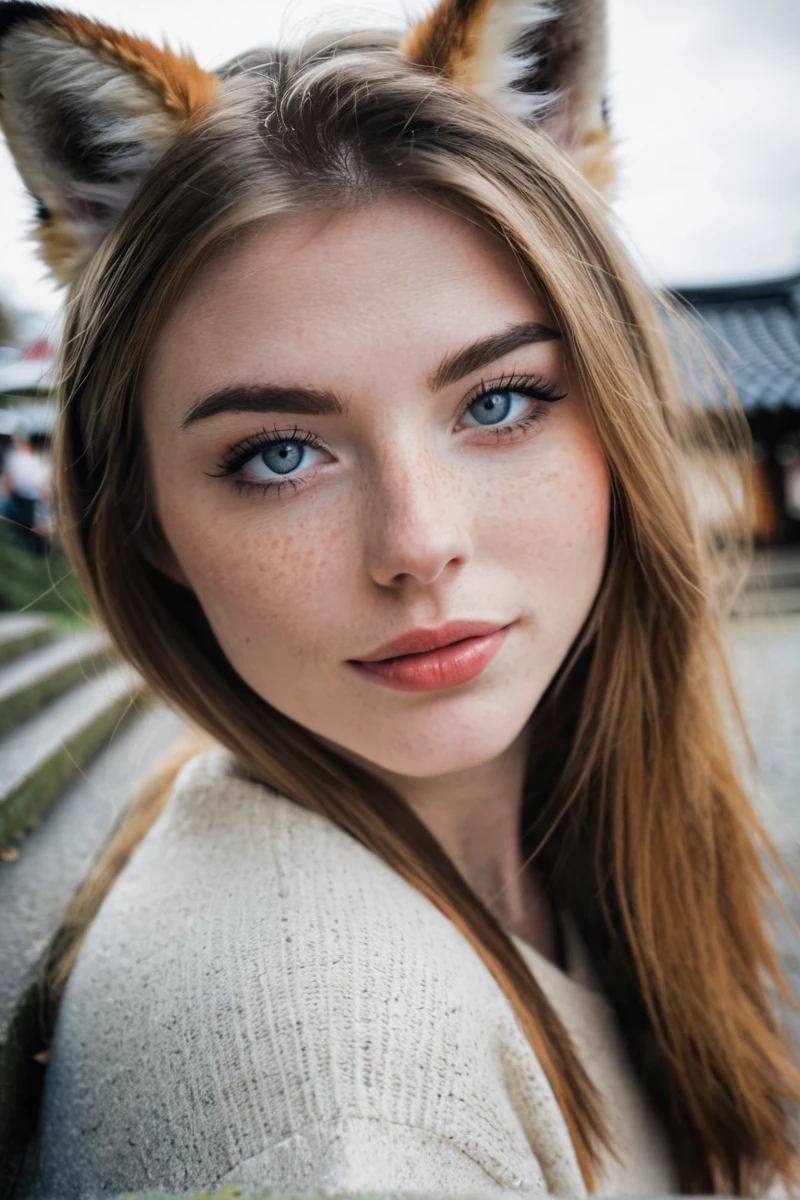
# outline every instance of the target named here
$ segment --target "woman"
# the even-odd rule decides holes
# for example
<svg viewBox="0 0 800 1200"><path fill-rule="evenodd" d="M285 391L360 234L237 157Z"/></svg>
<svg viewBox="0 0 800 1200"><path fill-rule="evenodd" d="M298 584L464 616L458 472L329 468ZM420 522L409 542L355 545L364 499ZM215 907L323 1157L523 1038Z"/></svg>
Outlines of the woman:
<svg viewBox="0 0 800 1200"><path fill-rule="evenodd" d="M164 807L76 943L49 1066L36 1176L38 1196L114 1195L132 1189L267 1184L282 1188L493 1194L505 1190L568 1193L758 1192L796 1179L789 1113L800 1092L770 991L785 988L764 920L763 831L746 798L723 732L725 674L703 534L694 519L683 459L683 400L654 306L613 236L597 192L609 178L597 7L445 2L403 37L319 39L293 54L255 52L213 78L185 59L82 19L28 5L8 5L0 71L8 142L39 205L44 256L70 291L63 355L58 487L64 537L99 618L157 691L215 739L182 768ZM107 869L86 909L98 908L114 871Z"/></svg>

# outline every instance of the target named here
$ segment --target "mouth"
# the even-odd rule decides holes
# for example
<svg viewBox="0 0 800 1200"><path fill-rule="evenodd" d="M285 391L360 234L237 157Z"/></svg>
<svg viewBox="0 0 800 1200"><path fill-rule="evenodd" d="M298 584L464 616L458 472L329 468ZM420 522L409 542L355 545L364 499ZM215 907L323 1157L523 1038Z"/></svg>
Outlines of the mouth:
<svg viewBox="0 0 800 1200"><path fill-rule="evenodd" d="M359 660L349 660L351 665L362 674L376 682L399 690L419 692L444 689L465 683L478 676L497 655L510 631L513 622L503 626L484 624L485 632L474 633L477 623L472 623L470 635L456 638L424 650L378 658L374 656ZM433 632L417 631L418 638L432 640ZM406 644L415 634L406 635Z"/></svg>

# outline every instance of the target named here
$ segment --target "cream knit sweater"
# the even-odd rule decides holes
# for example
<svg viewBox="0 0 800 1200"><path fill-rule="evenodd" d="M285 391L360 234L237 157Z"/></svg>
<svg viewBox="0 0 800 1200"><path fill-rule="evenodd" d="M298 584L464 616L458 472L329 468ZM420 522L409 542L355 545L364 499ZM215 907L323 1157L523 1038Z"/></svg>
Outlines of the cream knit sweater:
<svg viewBox="0 0 800 1200"><path fill-rule="evenodd" d="M166 808L116 883L91 927L65 994L46 1083L35 1193L46 1200L81 1200L157 1188L181 1191L226 1183L297 1190L400 1191L497 1196L503 1192L586 1195L571 1141L547 1080L504 995L468 941L437 908L369 851L330 821L239 775L231 755L215 748L184 765ZM678 1188L662 1134L628 1067L609 1005L595 986L586 955L572 931L567 975L518 938L517 946L561 1016L607 1104L621 1159L607 1162L598 1190L606 1194L668 1194Z"/></svg>

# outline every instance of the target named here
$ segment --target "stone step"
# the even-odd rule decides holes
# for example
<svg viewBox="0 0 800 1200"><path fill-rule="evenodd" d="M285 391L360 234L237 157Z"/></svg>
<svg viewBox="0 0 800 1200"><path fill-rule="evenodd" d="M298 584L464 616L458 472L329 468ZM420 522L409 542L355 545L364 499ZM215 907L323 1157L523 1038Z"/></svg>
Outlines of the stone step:
<svg viewBox="0 0 800 1200"><path fill-rule="evenodd" d="M734 617L781 615L800 612L800 587L788 586L780 586L758 587L752 586L747 588L740 594L733 612Z"/></svg>
<svg viewBox="0 0 800 1200"><path fill-rule="evenodd" d="M800 547L774 547L767 550L757 550L754 555L748 582L748 587L759 588L765 586L776 588L788 587L793 588L800 588Z"/></svg>
<svg viewBox="0 0 800 1200"><path fill-rule="evenodd" d="M106 635L96 630L83 632L62 637L0 667L0 735L27 720L57 696L108 665L111 654L110 643Z"/></svg>
<svg viewBox="0 0 800 1200"><path fill-rule="evenodd" d="M0 663L4 663L25 654L54 639L58 632L57 627L51 619L38 613L10 613L0 615Z"/></svg>
<svg viewBox="0 0 800 1200"><path fill-rule="evenodd" d="M141 676L129 665L119 665L71 689L0 741L0 846L5 846L35 826L61 791L112 735L118 726L136 711L136 700L144 694L145 686Z"/></svg>
<svg viewBox="0 0 800 1200"><path fill-rule="evenodd" d="M110 838L140 782L177 747L186 728L181 719L160 704L149 707L144 715L116 730L85 770L58 797L44 822L23 840L16 861L0 862L0 1003L0 1147L7 1151L8 1187L14 1180L35 1121L43 1066L32 1057L40 1047L38 991L36 985L44 954L63 921L70 902ZM0 1196L9 1193L3 1187L3 1170L0 1164Z"/></svg>

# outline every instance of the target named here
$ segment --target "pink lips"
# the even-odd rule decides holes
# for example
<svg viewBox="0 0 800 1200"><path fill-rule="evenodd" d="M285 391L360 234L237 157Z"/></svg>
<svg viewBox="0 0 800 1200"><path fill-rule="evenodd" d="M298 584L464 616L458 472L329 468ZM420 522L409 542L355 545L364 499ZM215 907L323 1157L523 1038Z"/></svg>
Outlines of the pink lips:
<svg viewBox="0 0 800 1200"><path fill-rule="evenodd" d="M451 687L468 681L480 674L499 651L511 627L487 622L454 621L432 630L415 630L386 644L363 659L350 661L354 667L384 685L407 691L426 691Z"/></svg>

